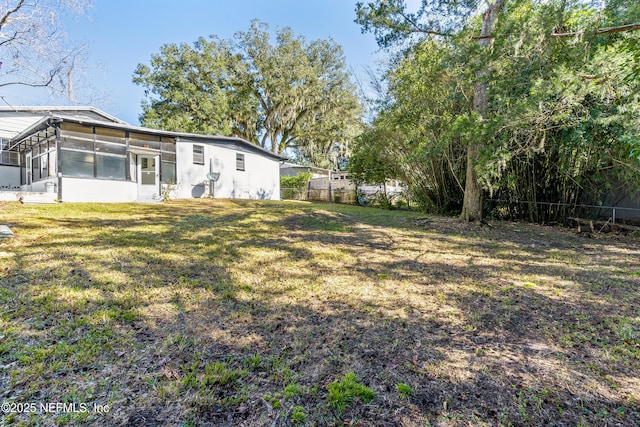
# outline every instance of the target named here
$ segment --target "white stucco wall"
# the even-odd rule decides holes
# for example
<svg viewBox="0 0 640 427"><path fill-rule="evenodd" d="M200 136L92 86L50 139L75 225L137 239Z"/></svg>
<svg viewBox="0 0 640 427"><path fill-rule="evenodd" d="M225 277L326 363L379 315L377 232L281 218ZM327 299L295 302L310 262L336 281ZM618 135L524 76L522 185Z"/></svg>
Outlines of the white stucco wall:
<svg viewBox="0 0 640 427"><path fill-rule="evenodd" d="M87 179L80 178L62 177L62 202L132 202L136 200L137 196L137 184L132 182L109 180Z"/></svg>
<svg viewBox="0 0 640 427"><path fill-rule="evenodd" d="M206 197L208 193L203 184L210 169L211 159L213 163L213 171L221 173L213 191L216 198L231 198L279 200L280 196L279 171L279 161L254 153L216 146L205 143L185 141L181 141L176 144L178 190L176 192L179 198ZM193 145L200 145L204 147L204 165L193 165ZM236 171L236 153L244 154L245 171Z"/></svg>
<svg viewBox="0 0 640 427"><path fill-rule="evenodd" d="M20 185L20 168L13 166L0 166L0 191L15 191L19 189Z"/></svg>
<svg viewBox="0 0 640 427"><path fill-rule="evenodd" d="M46 192L46 182L53 182L57 186L57 178L52 177L47 179L43 180L36 181L29 185L21 185L21 191L28 192ZM55 192L57 191L57 187L53 187Z"/></svg>

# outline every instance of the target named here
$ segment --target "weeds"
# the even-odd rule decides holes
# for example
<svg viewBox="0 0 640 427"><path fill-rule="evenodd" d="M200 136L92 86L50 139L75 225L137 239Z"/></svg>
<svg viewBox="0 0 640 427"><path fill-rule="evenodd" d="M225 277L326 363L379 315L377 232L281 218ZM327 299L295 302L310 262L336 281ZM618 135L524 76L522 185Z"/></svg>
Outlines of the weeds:
<svg viewBox="0 0 640 427"><path fill-rule="evenodd" d="M330 405L341 412L349 406L355 403L357 399L364 403L368 403L376 397L376 394L370 389L360 383L358 378L353 372L349 372L341 379L335 381L328 386L327 387L329 393L327 398Z"/></svg>
<svg viewBox="0 0 640 427"><path fill-rule="evenodd" d="M400 393L401 397L405 398L409 398L413 393L413 392L412 388L408 385L404 383L398 383L396 386L397 391Z"/></svg>

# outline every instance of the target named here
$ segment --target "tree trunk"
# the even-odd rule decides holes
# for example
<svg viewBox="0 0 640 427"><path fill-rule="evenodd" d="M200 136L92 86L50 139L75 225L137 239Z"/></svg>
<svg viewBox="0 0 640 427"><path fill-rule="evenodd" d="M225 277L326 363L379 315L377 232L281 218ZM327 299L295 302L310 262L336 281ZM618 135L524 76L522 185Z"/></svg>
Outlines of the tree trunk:
<svg viewBox="0 0 640 427"><path fill-rule="evenodd" d="M467 221L481 220L483 217L482 204L483 206L483 191L478 181L475 165L481 144L473 140L468 142L467 155L466 176L464 197L462 213L462 217ZM497 0L483 13L481 33L478 42L482 48L487 49L491 47L493 43L493 39L492 35L496 25L498 17L504 5L504 0ZM487 85L484 81L489 74L489 70L485 68L477 71L476 75L477 81L474 88L473 109L482 119L486 119L488 112Z"/></svg>

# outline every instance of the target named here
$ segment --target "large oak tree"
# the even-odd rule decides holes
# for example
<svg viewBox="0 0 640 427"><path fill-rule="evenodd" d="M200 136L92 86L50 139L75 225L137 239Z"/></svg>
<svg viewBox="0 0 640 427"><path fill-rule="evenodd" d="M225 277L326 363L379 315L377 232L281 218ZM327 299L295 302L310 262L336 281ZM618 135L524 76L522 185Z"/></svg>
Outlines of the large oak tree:
<svg viewBox="0 0 640 427"><path fill-rule="evenodd" d="M358 133L362 110L347 68L342 48L332 40L316 40L309 42L302 36L298 36L289 28L281 28L272 35L267 24L255 20L248 31L237 33L233 40L225 40L200 38L193 46L169 44L162 47L160 53L152 56L150 65L140 64L135 72L134 82L145 87L147 96L143 104L142 123L147 126L183 131L230 134L244 138L276 153L292 148L299 157L328 167L336 146L345 147Z"/></svg>

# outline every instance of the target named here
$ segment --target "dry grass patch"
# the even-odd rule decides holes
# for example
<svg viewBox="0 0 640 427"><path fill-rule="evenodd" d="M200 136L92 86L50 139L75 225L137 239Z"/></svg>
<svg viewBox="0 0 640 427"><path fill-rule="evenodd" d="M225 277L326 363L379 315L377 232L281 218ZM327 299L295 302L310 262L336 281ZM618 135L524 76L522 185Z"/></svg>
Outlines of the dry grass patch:
<svg viewBox="0 0 640 427"><path fill-rule="evenodd" d="M202 200L150 205L67 204L42 206L0 204L0 223L10 223L17 238L0 241L0 401L17 410L19 403L71 402L109 407L109 412L3 413L5 425L204 425L287 426L358 425L403 426L446 425L637 425L640 421L640 242L634 237L580 237L566 230L513 223L495 223L491 229L446 218L422 218L414 213L306 203Z"/></svg>

